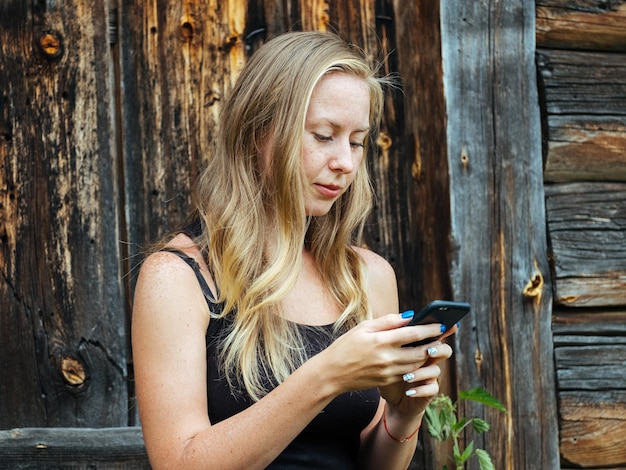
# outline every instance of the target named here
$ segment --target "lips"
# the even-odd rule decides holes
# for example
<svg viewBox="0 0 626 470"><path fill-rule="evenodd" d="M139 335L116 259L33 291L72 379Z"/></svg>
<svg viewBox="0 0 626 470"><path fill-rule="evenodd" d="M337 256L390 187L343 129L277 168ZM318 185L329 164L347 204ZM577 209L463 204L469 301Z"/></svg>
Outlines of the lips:
<svg viewBox="0 0 626 470"><path fill-rule="evenodd" d="M342 190L341 186L334 185L330 184L322 184L316 183L315 186L320 194L328 198L335 198L341 195Z"/></svg>

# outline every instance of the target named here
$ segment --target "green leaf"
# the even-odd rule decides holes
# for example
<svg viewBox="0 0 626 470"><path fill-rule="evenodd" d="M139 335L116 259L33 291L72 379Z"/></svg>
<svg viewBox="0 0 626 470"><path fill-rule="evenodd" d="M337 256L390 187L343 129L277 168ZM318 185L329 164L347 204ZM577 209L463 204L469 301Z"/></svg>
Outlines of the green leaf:
<svg viewBox="0 0 626 470"><path fill-rule="evenodd" d="M480 449L476 449L476 454L479 462L479 466L481 470L495 470L494 466L489 453L484 450Z"/></svg>
<svg viewBox="0 0 626 470"><path fill-rule="evenodd" d="M490 428L490 424L486 421L482 419L478 418L473 418L472 423L474 430L478 433L482 433L488 431Z"/></svg>
<svg viewBox="0 0 626 470"><path fill-rule="evenodd" d="M447 409L441 409L439 415L439 419L441 423L441 434L444 440L448 439L451 433L451 428L456 421L456 415Z"/></svg>
<svg viewBox="0 0 626 470"><path fill-rule="evenodd" d="M440 441L446 440L442 434L442 424L439 418L439 416L435 408L430 404L425 411L425 419L427 424L427 428L430 435Z"/></svg>
<svg viewBox="0 0 626 470"><path fill-rule="evenodd" d="M463 428L467 425L467 419L465 418L461 418L461 420L453 424L451 427L452 432L458 435Z"/></svg>
<svg viewBox="0 0 626 470"><path fill-rule="evenodd" d="M472 389L459 392L459 398L461 399L474 401L494 408L506 413L508 412L505 407L494 397L485 390L479 387Z"/></svg>
<svg viewBox="0 0 626 470"><path fill-rule="evenodd" d="M467 461L471 456L473 452L474 448L474 443L475 442L471 441L470 442L466 448L461 455L458 463L463 463Z"/></svg>
<svg viewBox="0 0 626 470"><path fill-rule="evenodd" d="M455 407L450 397L444 394L440 394L432 400L431 404L438 408L452 410L450 411L455 411Z"/></svg>

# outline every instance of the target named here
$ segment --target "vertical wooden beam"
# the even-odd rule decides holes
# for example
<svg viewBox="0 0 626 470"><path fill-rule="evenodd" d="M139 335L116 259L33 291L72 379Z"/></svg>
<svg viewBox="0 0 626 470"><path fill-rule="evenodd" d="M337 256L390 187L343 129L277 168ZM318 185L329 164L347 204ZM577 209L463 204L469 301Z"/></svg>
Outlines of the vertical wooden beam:
<svg viewBox="0 0 626 470"><path fill-rule="evenodd" d="M119 248L119 202L117 190L116 146L107 2L70 0L65 2L2 2L0 9L0 88L2 106L0 148L0 312L0 357L3 365L0 386L0 428L19 426L126 426L128 399L126 366L128 358L125 338Z"/></svg>
<svg viewBox="0 0 626 470"><path fill-rule="evenodd" d="M395 221L397 228L393 245L401 301L406 308L419 308L434 299L450 299L452 295L449 275L450 261L449 233L450 227L449 187L446 136L446 124L441 47L439 2L428 1L410 2L394 0L393 10L379 11L378 17L381 42L392 41L388 48L394 53L389 60L393 71L399 73L402 85L402 93L394 93L394 107L388 106L388 130L393 152L389 163L395 161L400 170L395 174L394 190L382 200L381 204L396 203L403 211L380 223L384 227ZM425 428L420 437L425 452L418 452L414 460L415 468L441 468L452 452L451 446L441 445L432 439ZM449 394L455 391L452 360L442 365L441 390Z"/></svg>
<svg viewBox="0 0 626 470"><path fill-rule="evenodd" d="M442 35L445 91L448 120L448 154L450 174L453 254L451 276L455 297L473 303L472 317L464 322L456 338L458 388L484 387L503 402L509 411L508 415L471 404L465 404L459 409L463 415L481 416L492 424L492 430L484 437L476 438L475 445L492 453L496 469L559 468L557 415L551 327L551 290L547 251L542 166L540 122L536 81L534 3L517 0L469 2L465 0L443 0L442 4Z"/></svg>
<svg viewBox="0 0 626 470"><path fill-rule="evenodd" d="M121 63L123 90L122 127L124 131L124 173L130 268L134 270L147 246L164 234L180 227L189 213L193 183L211 154L211 145L222 100L244 65L246 57L246 2L232 0L225 2L219 0L175 2L164 0L123 4L120 11L120 39L125 46L121 52Z"/></svg>

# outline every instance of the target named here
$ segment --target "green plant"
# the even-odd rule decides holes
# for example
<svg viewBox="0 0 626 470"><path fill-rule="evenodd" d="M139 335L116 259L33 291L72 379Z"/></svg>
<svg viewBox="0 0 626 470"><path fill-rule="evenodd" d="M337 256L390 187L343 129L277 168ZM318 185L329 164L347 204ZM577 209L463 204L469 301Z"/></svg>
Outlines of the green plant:
<svg viewBox="0 0 626 470"><path fill-rule="evenodd" d="M489 422L476 417L468 419L463 417L457 418L457 402L453 403L450 397L442 394L434 399L426 409L425 416L429 434L441 442L452 439L453 443L453 457L456 470L463 470L467 461L473 456L477 458L481 470L494 470L495 468L488 452L478 448L474 449L474 443L473 439L463 450L459 446L459 437L465 428L471 424L473 428L478 434L488 431L490 427ZM505 407L495 398L482 388L476 388L459 393L459 400L469 400L486 405L507 413ZM447 464L442 469L447 470Z"/></svg>

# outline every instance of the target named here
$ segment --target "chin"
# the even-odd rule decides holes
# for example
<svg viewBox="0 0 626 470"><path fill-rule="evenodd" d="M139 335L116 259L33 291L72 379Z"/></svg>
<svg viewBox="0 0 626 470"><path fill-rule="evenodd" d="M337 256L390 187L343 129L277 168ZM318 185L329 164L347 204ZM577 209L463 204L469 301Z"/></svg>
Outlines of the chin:
<svg viewBox="0 0 626 470"><path fill-rule="evenodd" d="M305 210L307 216L314 217L321 217L327 215L332 207L332 203L328 205L317 205L313 207L306 207Z"/></svg>

